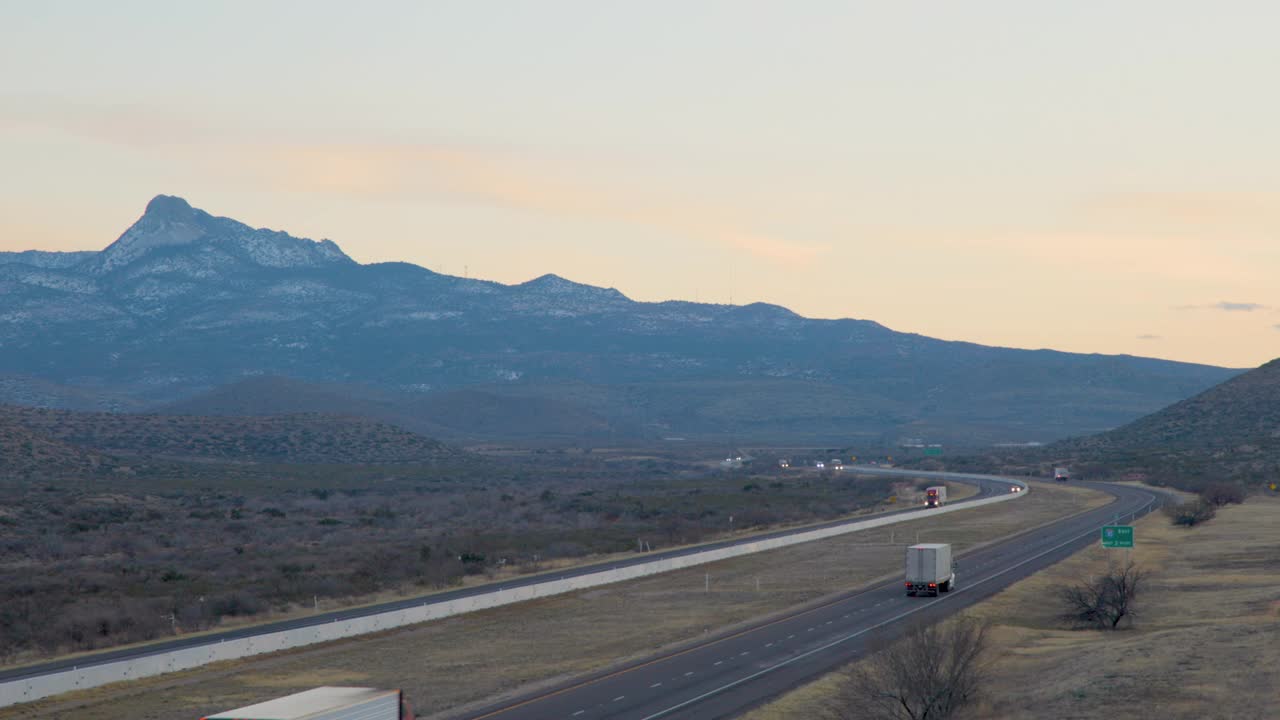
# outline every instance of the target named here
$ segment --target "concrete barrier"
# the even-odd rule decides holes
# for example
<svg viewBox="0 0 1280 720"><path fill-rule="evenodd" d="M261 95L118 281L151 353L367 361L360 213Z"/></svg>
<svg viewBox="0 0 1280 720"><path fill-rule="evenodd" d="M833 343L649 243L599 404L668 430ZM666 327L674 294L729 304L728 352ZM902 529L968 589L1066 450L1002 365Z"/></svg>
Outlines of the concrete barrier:
<svg viewBox="0 0 1280 720"><path fill-rule="evenodd" d="M428 599L420 606L289 630L227 640L212 640L207 644L123 660L98 663L0 683L0 708L121 681L185 670L216 662L241 658L392 629L465 613L604 585L907 521L1022 498L1026 492L1005 494L932 509L856 521L708 550L567 578L553 579L512 589L500 589L464 598L435 601ZM1001 478L1027 489L1025 483Z"/></svg>

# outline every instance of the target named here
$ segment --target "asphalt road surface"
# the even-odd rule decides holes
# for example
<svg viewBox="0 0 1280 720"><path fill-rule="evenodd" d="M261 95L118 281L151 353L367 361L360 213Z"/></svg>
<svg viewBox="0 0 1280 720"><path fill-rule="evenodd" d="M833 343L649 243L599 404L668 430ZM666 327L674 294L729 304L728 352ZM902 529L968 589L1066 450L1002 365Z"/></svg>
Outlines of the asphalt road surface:
<svg viewBox="0 0 1280 720"><path fill-rule="evenodd" d="M83 668L118 660L141 658L178 649L214 644L222 641L358 618L389 611L475 596L499 589L510 589L558 578L566 578L724 547L821 528L865 521L868 515L855 518L833 521L791 530L782 530L676 550L638 554L630 558L569 568L556 573L545 573L452 591L408 598L365 607L327 612L294 619L167 641L95 654L0 670L0 682L33 677L76 667ZM955 505L997 493L1007 493L1010 484L978 476L955 475L954 477L979 486L980 492L976 495L950 504ZM881 514L888 515L919 511L919 506ZM870 468L865 471L871 474L888 474L894 472L884 469Z"/></svg>
<svg viewBox="0 0 1280 720"><path fill-rule="evenodd" d="M707 719L733 717L856 658L866 650L870 639L896 635L911 620L934 621L969 606L1099 540L1099 527L1120 520L1126 522L1157 507L1164 498L1158 492L1137 487L1099 483L1074 483L1111 493L1116 499L1107 505L958 557L956 590L935 598L907 597L899 579L723 637L719 637L603 674L585 678L464 715L472 720L571 720L687 718ZM933 474L955 480L957 475Z"/></svg>

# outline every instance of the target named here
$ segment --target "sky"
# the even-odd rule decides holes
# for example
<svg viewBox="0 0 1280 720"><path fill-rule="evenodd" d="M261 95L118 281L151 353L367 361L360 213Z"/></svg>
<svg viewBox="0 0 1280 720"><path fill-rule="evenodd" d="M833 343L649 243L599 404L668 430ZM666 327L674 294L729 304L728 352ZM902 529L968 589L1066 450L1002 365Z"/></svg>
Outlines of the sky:
<svg viewBox="0 0 1280 720"><path fill-rule="evenodd" d="M811 317L872 319L899 331L1004 346L1157 357L1238 367L1254 366L1280 355L1280 95L1275 92L1280 5L1264 2L858 2L829 0L582 2L85 2L0 0L0 250L99 250L118 237L155 194L177 194L209 212L306 237L332 239L359 262L407 261L445 273L516 283L547 273L618 289L634 299L779 304Z"/></svg>

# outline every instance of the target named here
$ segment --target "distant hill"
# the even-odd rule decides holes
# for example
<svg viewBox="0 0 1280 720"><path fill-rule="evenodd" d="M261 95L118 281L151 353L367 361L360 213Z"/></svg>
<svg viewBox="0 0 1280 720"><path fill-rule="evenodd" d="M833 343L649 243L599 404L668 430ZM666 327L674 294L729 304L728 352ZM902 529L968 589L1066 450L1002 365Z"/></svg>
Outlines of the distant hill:
<svg viewBox="0 0 1280 720"><path fill-rule="evenodd" d="M1084 466L1095 465L1117 474L1133 473L1187 487L1220 478L1258 482L1280 481L1280 358L1199 394L1109 432L1060 442L1045 450L1048 456L1073 459Z"/></svg>
<svg viewBox="0 0 1280 720"><path fill-rule="evenodd" d="M43 436L24 425L21 417L5 413L0 405L0 482L17 478L52 478L90 475L106 469L113 464L111 460L92 450L75 446Z"/></svg>
<svg viewBox="0 0 1280 720"><path fill-rule="evenodd" d="M232 416L254 416L313 413L379 418L387 414L394 414L393 408L397 403L385 393L371 386L346 386L333 383L314 383L275 375L251 377L155 408L156 413L168 415Z"/></svg>
<svg viewBox="0 0 1280 720"><path fill-rule="evenodd" d="M318 395L298 388L251 397L205 396L199 400L264 414L330 409L392 421L418 431L495 439L569 436L653 439L666 436L831 442L919 437L951 444L1049 440L1113 428L1236 375L1229 369L1134 357L1019 350L945 341L892 330L870 320L811 320L771 304L731 305L633 301L614 289L593 287L550 275L513 285L448 276L406 263L358 264L329 240L313 241L211 215L176 197L160 195L117 240L98 253L0 252L0 376L33 378L29 386L0 387L0 399L79 409L156 409L260 376L287 377L328 388Z"/></svg>
<svg viewBox="0 0 1280 720"><path fill-rule="evenodd" d="M33 443L48 455L66 454L79 467L98 454L126 457L138 456L182 460L248 461L309 464L358 463L365 464L432 463L458 456L458 451L435 440L390 425L362 418L314 414L251 417L230 417L82 412L0 405L0 427L21 429L7 445ZM0 456L7 467L10 456Z"/></svg>
<svg viewBox="0 0 1280 720"><path fill-rule="evenodd" d="M314 383L276 376L251 378L160 407L157 411L162 414L253 416L305 413L341 414L375 419L415 432L456 440L479 441L495 438L584 439L609 437L613 426L609 420L578 403L552 397L512 396L476 388L425 394L417 393L394 396L376 387ZM622 434L632 438L639 430L633 427Z"/></svg>

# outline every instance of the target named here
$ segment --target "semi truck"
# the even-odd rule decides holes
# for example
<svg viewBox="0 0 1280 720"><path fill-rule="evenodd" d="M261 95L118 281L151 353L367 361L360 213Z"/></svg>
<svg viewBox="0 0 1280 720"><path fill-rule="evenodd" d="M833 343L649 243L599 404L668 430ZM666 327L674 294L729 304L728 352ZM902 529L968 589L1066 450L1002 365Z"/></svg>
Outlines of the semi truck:
<svg viewBox="0 0 1280 720"><path fill-rule="evenodd" d="M234 710L208 716L202 720L414 720L413 712L400 691L358 687L320 687Z"/></svg>
<svg viewBox="0 0 1280 720"><path fill-rule="evenodd" d="M955 575L950 544L940 543L919 544L908 547L906 553L906 570L905 586L907 596L936 596L943 592L948 592L955 587Z"/></svg>
<svg viewBox="0 0 1280 720"><path fill-rule="evenodd" d="M1064 467L1054 467L1054 480L1060 482L1065 482L1069 480L1070 474L1068 468Z"/></svg>
<svg viewBox="0 0 1280 720"><path fill-rule="evenodd" d="M933 508L940 507L946 502L947 494L947 488L944 486L932 486L925 489L925 501L926 507Z"/></svg>

